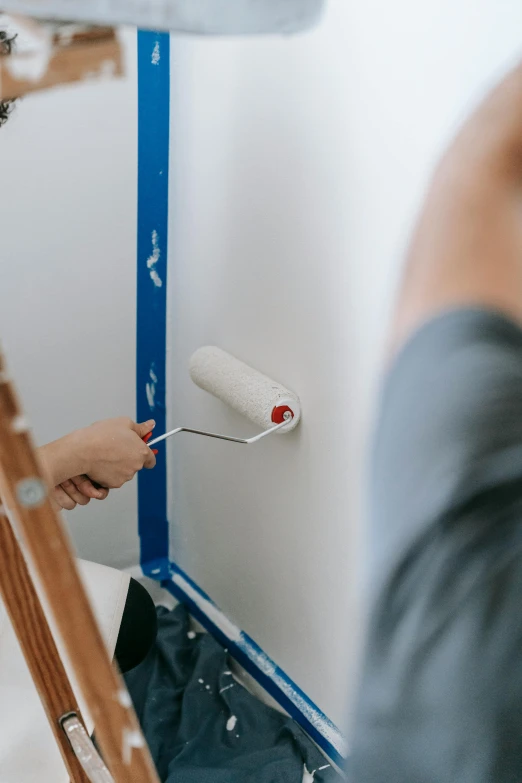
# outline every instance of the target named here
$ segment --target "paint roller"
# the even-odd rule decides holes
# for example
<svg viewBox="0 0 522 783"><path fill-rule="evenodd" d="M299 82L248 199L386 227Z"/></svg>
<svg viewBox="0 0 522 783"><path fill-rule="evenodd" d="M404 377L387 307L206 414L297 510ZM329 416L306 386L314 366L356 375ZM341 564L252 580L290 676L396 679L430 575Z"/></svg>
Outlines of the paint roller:
<svg viewBox="0 0 522 783"><path fill-rule="evenodd" d="M179 427L149 441L147 445L152 446L176 434L184 432L247 445L252 444L275 432L284 433L290 432L298 425L301 415L300 399L293 392L219 348L214 346L206 346L197 350L191 358L189 367L191 378L197 386L213 395L263 429L258 435L246 439L183 427Z"/></svg>

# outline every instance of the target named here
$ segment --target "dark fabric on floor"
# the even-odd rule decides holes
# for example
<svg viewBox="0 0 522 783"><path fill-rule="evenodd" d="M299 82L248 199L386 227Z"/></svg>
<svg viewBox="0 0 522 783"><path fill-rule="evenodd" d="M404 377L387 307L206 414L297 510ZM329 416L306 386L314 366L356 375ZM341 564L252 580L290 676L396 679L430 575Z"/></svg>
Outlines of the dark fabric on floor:
<svg viewBox="0 0 522 783"><path fill-rule="evenodd" d="M188 613L181 604L172 611L158 608L158 636L146 659L125 678L162 783L302 783L304 764L311 773L328 763L294 721L263 704L232 678L227 662L227 653L209 634L199 634L194 638L189 638L190 622ZM338 783L340 776L330 767L314 774L314 783ZM238 719L231 729L232 715Z"/></svg>

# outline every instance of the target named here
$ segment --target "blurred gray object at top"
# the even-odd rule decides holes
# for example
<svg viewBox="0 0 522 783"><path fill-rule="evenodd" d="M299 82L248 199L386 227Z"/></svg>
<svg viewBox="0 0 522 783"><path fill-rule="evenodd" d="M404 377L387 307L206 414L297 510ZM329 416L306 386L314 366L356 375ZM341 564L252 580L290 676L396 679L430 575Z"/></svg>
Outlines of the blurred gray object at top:
<svg viewBox="0 0 522 783"><path fill-rule="evenodd" d="M320 20L326 0L2 0L2 9L13 14L24 14L37 18L62 20L114 25L121 24L131 24L144 28L200 35L223 36L275 34L290 34L302 32L315 26Z"/></svg>

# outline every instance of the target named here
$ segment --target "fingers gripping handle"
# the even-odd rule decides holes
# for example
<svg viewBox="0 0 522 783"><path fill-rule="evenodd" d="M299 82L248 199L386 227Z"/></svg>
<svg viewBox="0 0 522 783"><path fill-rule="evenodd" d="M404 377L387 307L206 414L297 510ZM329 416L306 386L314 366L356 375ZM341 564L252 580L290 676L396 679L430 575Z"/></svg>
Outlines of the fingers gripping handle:
<svg viewBox="0 0 522 783"><path fill-rule="evenodd" d="M148 433L141 439L147 444L150 445L149 442L152 436L152 431ZM152 449L153 454L157 455L158 454L158 450L156 449Z"/></svg>

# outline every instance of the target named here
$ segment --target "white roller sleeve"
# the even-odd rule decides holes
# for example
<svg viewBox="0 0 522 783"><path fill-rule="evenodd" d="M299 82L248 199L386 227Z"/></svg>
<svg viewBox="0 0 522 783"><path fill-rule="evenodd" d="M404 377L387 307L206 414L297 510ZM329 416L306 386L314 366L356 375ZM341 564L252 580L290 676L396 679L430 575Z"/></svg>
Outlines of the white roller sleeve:
<svg viewBox="0 0 522 783"><path fill-rule="evenodd" d="M281 406L288 406L294 414L293 419L279 432L288 432L296 427L300 418L300 402L296 394L217 347L207 346L199 349L194 353L190 361L190 374L193 381L201 388L209 392L265 430L275 425L272 416L274 408Z"/></svg>

